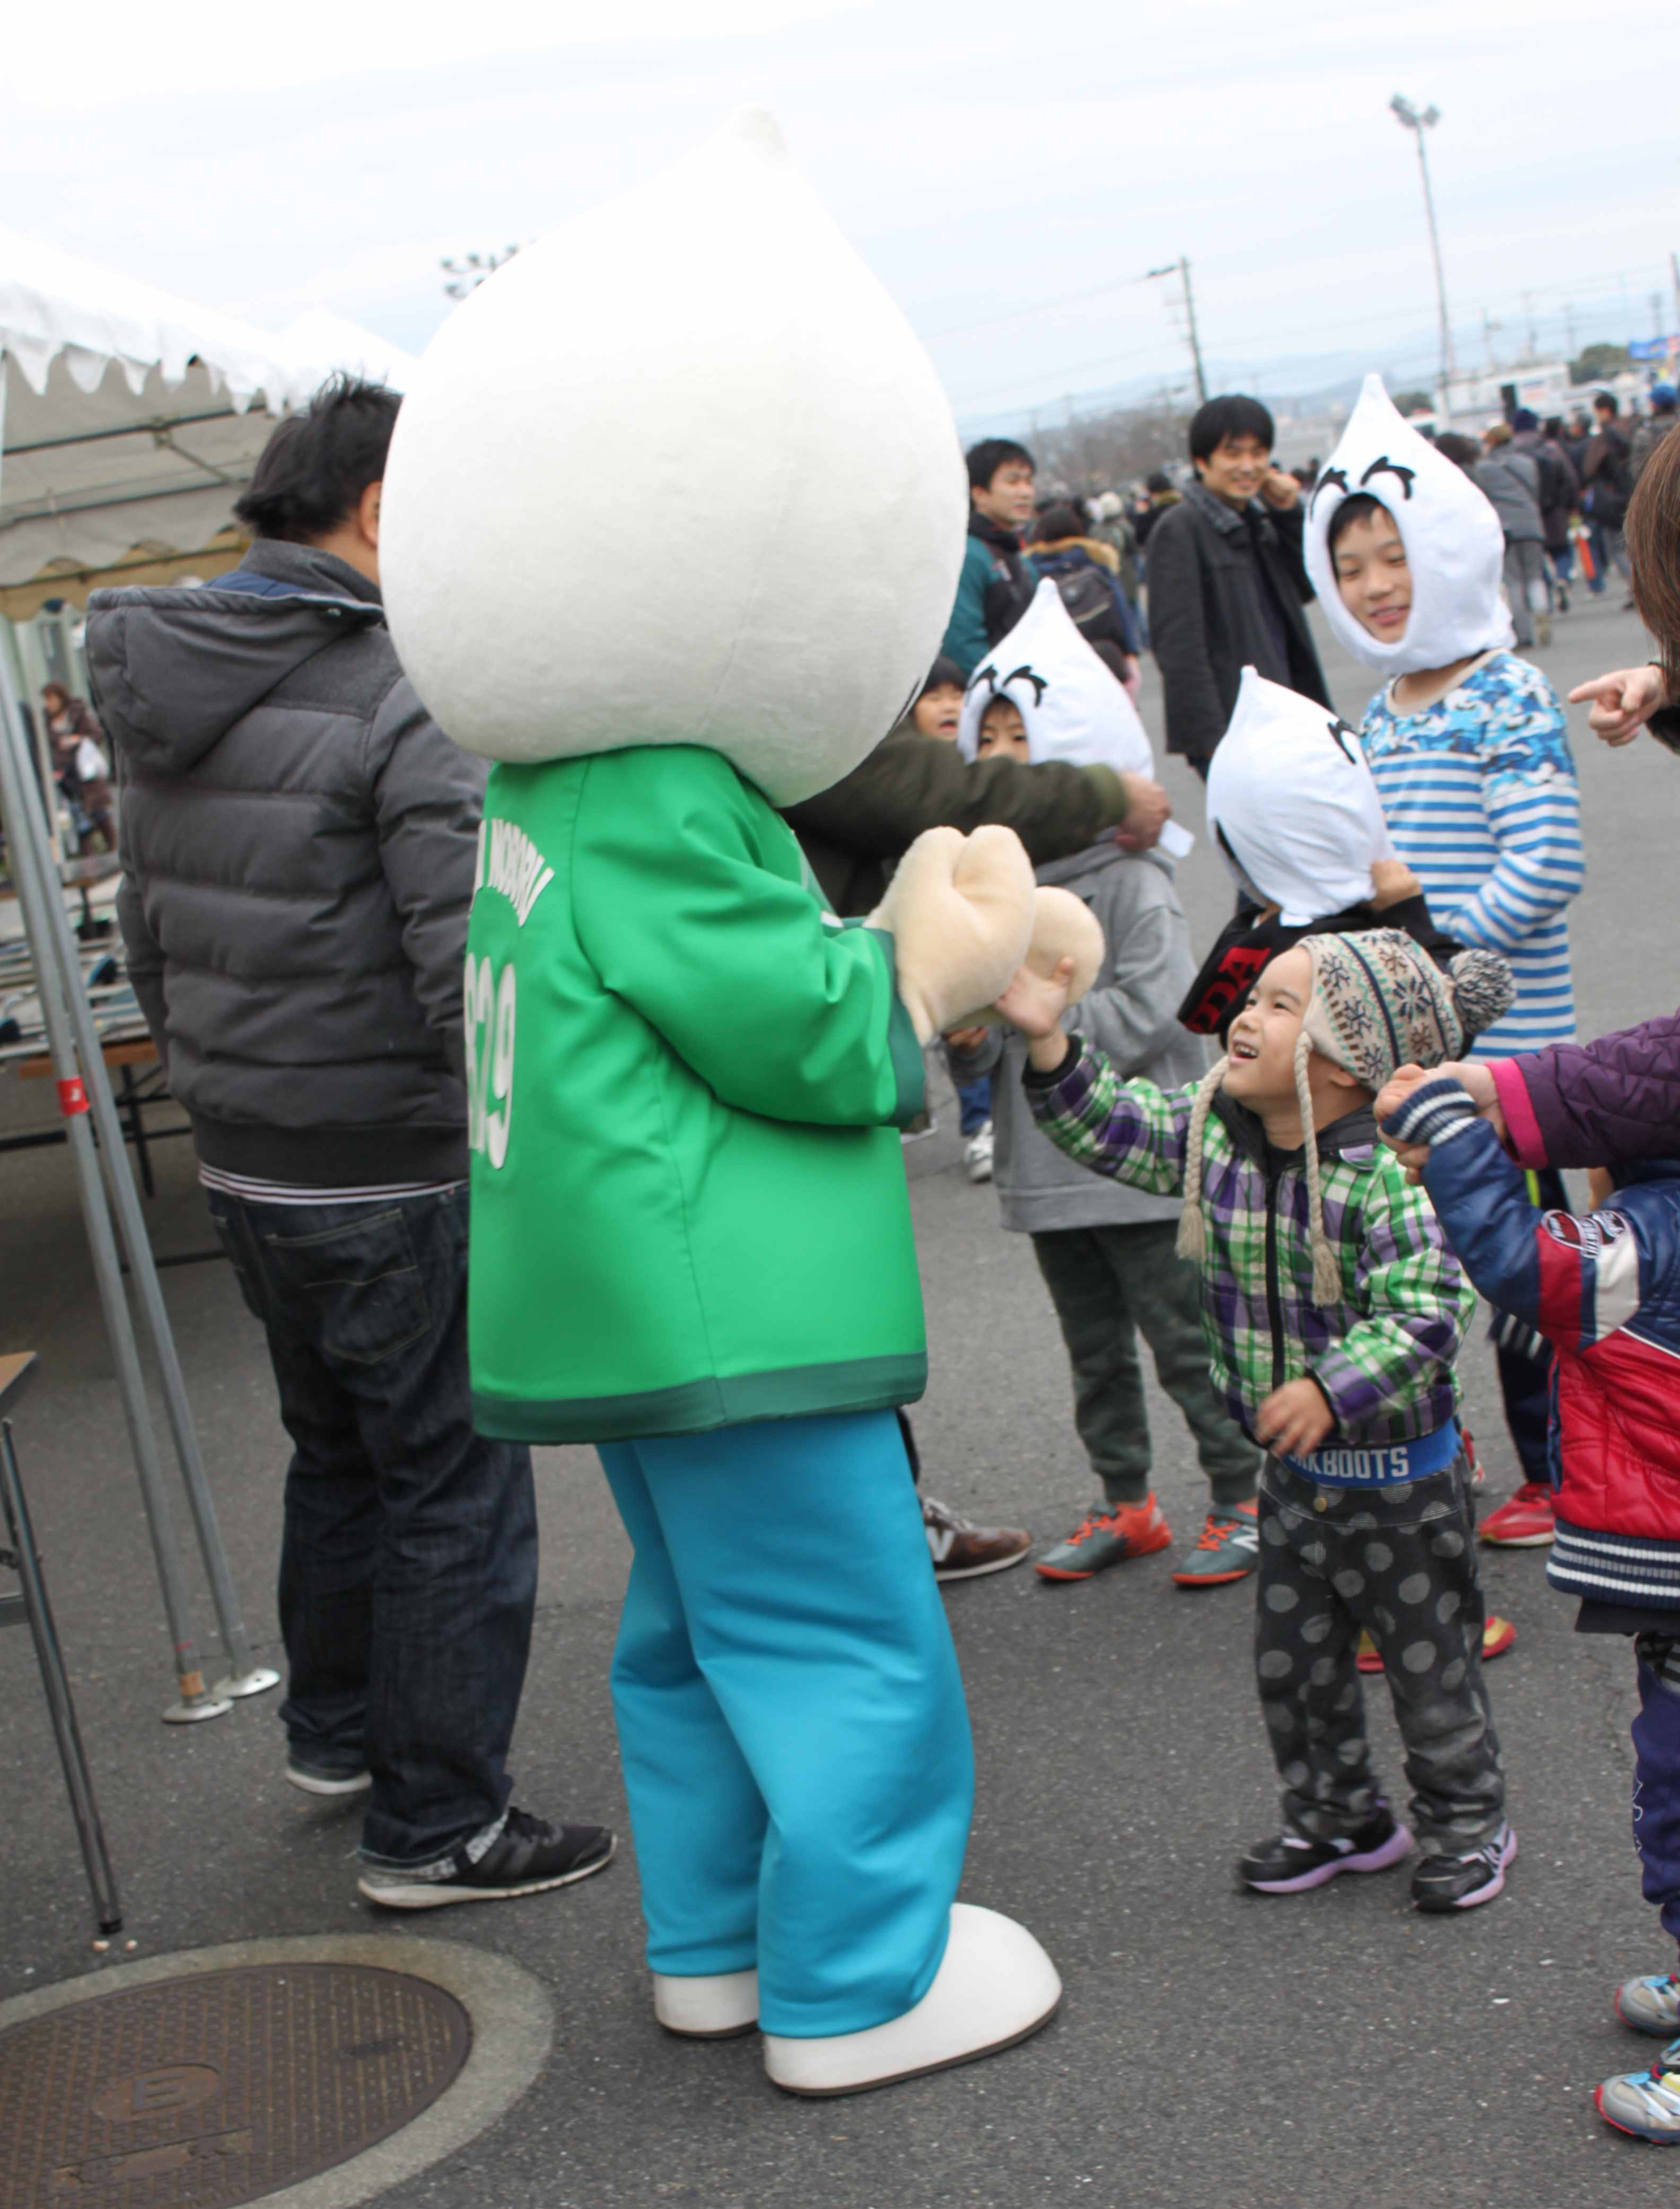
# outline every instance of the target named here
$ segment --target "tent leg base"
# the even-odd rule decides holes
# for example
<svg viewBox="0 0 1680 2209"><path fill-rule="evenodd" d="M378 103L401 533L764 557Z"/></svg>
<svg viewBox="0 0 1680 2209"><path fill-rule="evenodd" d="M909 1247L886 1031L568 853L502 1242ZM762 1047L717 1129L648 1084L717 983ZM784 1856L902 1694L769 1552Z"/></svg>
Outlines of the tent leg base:
<svg viewBox="0 0 1680 2209"><path fill-rule="evenodd" d="M226 1714L232 1707L232 1701L202 1694L191 1700L182 1700L166 1707L161 1715L163 1724L174 1725L193 1724Z"/></svg>

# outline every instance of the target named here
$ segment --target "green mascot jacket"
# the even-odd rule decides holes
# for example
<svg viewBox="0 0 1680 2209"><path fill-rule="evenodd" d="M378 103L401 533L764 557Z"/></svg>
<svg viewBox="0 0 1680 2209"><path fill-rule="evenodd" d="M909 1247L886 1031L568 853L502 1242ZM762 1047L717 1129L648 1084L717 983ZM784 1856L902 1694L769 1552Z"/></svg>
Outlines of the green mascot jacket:
<svg viewBox="0 0 1680 2209"><path fill-rule="evenodd" d="M922 1108L922 1052L895 987L891 938L827 914L790 828L720 754L697 747L659 745L531 766L497 764L489 780L468 938L465 996L472 1178L469 1330L475 1424L487 1436L548 1442L648 1437L784 1417L894 1407L920 1396L927 1373L923 1315L898 1129Z"/></svg>

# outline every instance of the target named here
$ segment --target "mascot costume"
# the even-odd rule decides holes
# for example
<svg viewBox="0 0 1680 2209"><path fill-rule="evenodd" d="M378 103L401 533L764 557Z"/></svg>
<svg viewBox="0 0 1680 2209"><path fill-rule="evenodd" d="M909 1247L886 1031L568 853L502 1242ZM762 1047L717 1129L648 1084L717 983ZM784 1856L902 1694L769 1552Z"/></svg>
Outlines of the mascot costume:
<svg viewBox="0 0 1680 2209"><path fill-rule="evenodd" d="M611 1677L660 2023L701 2037L762 2028L768 2076L796 2093L845 2093L981 2056L1027 2037L1055 2011L1060 1982L1033 1935L999 1914L954 1902L970 1822L973 1768L962 1687L894 1412L924 1387L924 1317L897 1129L921 1107L924 1043L1002 991L1030 947L1042 959L1065 917L1049 912L1035 947L1033 870L1013 832L936 830L918 841L867 923L828 914L778 810L845 776L892 725L926 671L955 592L967 501L954 424L932 369L908 327L787 162L774 123L750 112L671 172L526 249L449 317L404 400L385 481L381 563L393 634L418 692L455 740L492 761L467 960L466 1026L473 1154L470 1331L477 1424L492 1436L596 1444L635 1551ZM628 502L647 517L647 551L632 564L601 555L591 518Z"/></svg>

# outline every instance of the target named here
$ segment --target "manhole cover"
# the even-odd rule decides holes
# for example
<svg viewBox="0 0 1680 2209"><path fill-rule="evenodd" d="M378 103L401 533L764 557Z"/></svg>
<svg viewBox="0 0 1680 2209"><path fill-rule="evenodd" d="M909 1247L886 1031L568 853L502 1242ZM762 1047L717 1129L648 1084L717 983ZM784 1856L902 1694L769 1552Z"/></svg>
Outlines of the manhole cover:
<svg viewBox="0 0 1680 2209"><path fill-rule="evenodd" d="M336 2166L407 2124L449 2088L467 2057L473 2033L466 2008L444 1988L403 1972L349 1964L288 1963L212 1971L87 1998L0 2033L0 2209L227 2209Z"/></svg>

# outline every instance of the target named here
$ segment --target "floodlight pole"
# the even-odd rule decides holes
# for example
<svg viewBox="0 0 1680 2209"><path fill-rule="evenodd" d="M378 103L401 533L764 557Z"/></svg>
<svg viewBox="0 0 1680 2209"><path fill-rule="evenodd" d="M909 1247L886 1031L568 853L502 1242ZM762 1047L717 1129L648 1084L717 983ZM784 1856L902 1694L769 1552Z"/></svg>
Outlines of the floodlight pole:
<svg viewBox="0 0 1680 2209"><path fill-rule="evenodd" d="M1421 111L1398 92L1391 99L1390 106L1400 124L1415 133L1435 273L1441 342L1439 412L1445 417L1455 365L1437 225L1426 157L1425 132L1439 122L1439 111L1432 105Z"/></svg>

